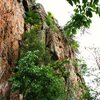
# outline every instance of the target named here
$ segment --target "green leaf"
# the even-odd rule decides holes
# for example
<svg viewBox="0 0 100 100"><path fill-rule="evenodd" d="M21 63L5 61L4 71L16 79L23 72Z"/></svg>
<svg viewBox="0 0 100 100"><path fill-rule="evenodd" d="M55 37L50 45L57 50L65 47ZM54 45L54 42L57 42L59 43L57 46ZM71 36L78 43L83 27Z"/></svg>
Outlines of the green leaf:
<svg viewBox="0 0 100 100"><path fill-rule="evenodd" d="M80 3L80 0L77 0L78 3Z"/></svg>
<svg viewBox="0 0 100 100"><path fill-rule="evenodd" d="M77 2L77 0L73 0L74 4L78 3Z"/></svg>
<svg viewBox="0 0 100 100"><path fill-rule="evenodd" d="M90 3L91 7L93 3L93 0L91 0Z"/></svg>
<svg viewBox="0 0 100 100"><path fill-rule="evenodd" d="M75 28L73 28L72 31L73 34L76 34L77 33Z"/></svg>
<svg viewBox="0 0 100 100"><path fill-rule="evenodd" d="M69 4L73 6L73 4L72 0L67 0Z"/></svg>
<svg viewBox="0 0 100 100"><path fill-rule="evenodd" d="M100 16L100 8L98 6L96 9L96 14L99 14Z"/></svg>
<svg viewBox="0 0 100 100"><path fill-rule="evenodd" d="M75 4L80 3L80 0L67 0L69 4L73 6L73 4L77 5Z"/></svg>
<svg viewBox="0 0 100 100"><path fill-rule="evenodd" d="M95 1L93 2L96 6L98 4L99 0L94 0Z"/></svg>
<svg viewBox="0 0 100 100"><path fill-rule="evenodd" d="M86 11L86 15L89 17L92 17L93 16L91 11L87 10L89 11Z"/></svg>
<svg viewBox="0 0 100 100"><path fill-rule="evenodd" d="M82 3L86 4L87 0L82 0Z"/></svg>

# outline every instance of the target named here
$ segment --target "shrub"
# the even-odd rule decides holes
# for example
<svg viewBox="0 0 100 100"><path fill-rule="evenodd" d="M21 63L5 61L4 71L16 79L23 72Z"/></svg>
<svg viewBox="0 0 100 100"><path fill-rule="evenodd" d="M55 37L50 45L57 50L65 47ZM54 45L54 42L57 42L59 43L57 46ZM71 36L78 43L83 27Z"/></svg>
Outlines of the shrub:
<svg viewBox="0 0 100 100"><path fill-rule="evenodd" d="M16 73L10 81L11 81L12 85L12 90L14 91L19 90L21 95L22 93L24 97L24 100L65 100L65 96L64 83L64 79L63 81L62 77L55 75L53 68L49 66L39 66L35 65L35 62L38 58L37 53L40 51L36 51L32 52L30 51L26 53L26 55L19 60L17 65L14 71Z"/></svg>
<svg viewBox="0 0 100 100"><path fill-rule="evenodd" d="M26 15L25 19L26 23L30 23L32 25L36 24L40 24L40 22L41 22L39 13L35 10L33 10L29 9L29 10L26 14Z"/></svg>
<svg viewBox="0 0 100 100"><path fill-rule="evenodd" d="M36 66L37 65L40 65L47 64L51 62L51 55L48 50L48 48L46 48L44 43L41 39L41 37L40 37L38 32L34 29L34 28L29 31L31 32L25 32L24 35L21 48L20 51L21 57L25 55L26 52L31 51L39 50L40 51L36 54L40 57L36 60L38 61L35 61Z"/></svg>

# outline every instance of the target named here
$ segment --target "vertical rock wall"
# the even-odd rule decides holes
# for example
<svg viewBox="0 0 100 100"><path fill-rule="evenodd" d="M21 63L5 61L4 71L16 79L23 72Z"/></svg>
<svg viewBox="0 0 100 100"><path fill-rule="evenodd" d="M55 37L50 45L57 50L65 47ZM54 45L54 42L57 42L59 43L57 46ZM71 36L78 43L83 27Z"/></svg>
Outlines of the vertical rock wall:
<svg viewBox="0 0 100 100"><path fill-rule="evenodd" d="M65 81L66 85L65 88L66 86L66 94L67 92L66 97L67 99L65 100L80 100L80 96L82 96L82 93L83 95L85 89L83 85L83 87L80 86L81 83L82 85L84 81L82 77L80 75L80 78L77 74L78 72L79 74L78 69L77 67L73 65L74 61L75 58L74 53L70 47L70 46L67 45L67 42L63 35L63 33L61 33L59 29L57 31L53 31L51 30L47 31L46 36L47 34L46 38L47 36L46 40L47 40L46 42L48 47L50 48L51 52L53 52L54 55L56 55L56 59L59 60L69 59L70 60L70 64L66 64L65 66L66 68L69 72L69 76L68 77Z"/></svg>
<svg viewBox="0 0 100 100"><path fill-rule="evenodd" d="M19 50L19 40L21 40L21 36L24 31L24 20L23 16L24 12L22 7L21 6L17 1L18 0L0 0L0 95L6 95L6 93L9 89L9 86L7 81L11 74L11 68L15 65L13 65L15 60L18 58Z"/></svg>

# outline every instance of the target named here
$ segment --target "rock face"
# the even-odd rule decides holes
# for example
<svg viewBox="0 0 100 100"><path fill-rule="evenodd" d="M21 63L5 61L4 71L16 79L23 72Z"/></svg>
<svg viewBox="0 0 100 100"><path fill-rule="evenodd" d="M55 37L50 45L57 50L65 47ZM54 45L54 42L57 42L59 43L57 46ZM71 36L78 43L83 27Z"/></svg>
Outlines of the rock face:
<svg viewBox="0 0 100 100"><path fill-rule="evenodd" d="M80 75L80 77L76 74L79 73L78 70L79 69L75 66L73 64L75 60L75 56L74 53L70 47L70 46L67 45L67 41L66 40L62 34L59 29L55 31L50 29L49 28L49 32L48 30L46 34L46 38L47 42L46 40L47 45L50 49L52 53L53 53L56 58L56 60L61 60L68 59L70 60L70 64L66 65L68 64L65 65L66 69L70 72L69 77L66 79L65 80L67 94L66 95L67 100L80 100L80 98L84 92L85 88L83 87L80 87L80 83L83 84L84 87L84 82L84 81Z"/></svg>
<svg viewBox="0 0 100 100"><path fill-rule="evenodd" d="M10 96L9 91L10 91L10 87L8 83L8 80L11 75L11 70L14 65L15 60L18 58L19 54L19 42L22 38L21 37L24 31L24 29L27 30L32 26L28 25L24 25L24 12L28 10L30 5L32 8L31 1L32 0L23 0L23 2L19 2L22 0L0 0L0 96L4 97L8 100L10 99L11 100L9 96ZM71 63L68 65L66 65L66 67L69 71L70 73L69 77L66 81L66 92L67 90L66 99L69 100L79 100L80 97L84 91L84 87L81 87L79 83L82 83L83 85L84 80L82 80L81 76L77 75L78 71L78 70L73 64L75 57L74 53L72 49L67 43L67 41L58 27L56 25L56 30L53 29L48 26L45 22L46 14L43 7L40 5L38 5L38 9L37 10L40 15L42 22L40 33L42 33L42 37L45 42L47 48L48 47L54 55L57 61L58 60L69 59ZM12 100L18 100L13 98ZM33 5L33 9L34 11L34 7ZM69 98L72 97L72 99Z"/></svg>
<svg viewBox="0 0 100 100"><path fill-rule="evenodd" d="M13 66L14 61L18 58L19 52L19 40L21 40L21 36L24 31L24 20L23 16L24 12L23 9L17 1L18 0L0 0L0 95L5 95L8 90L9 86L8 87L8 83L7 81L11 74L11 69L14 65Z"/></svg>

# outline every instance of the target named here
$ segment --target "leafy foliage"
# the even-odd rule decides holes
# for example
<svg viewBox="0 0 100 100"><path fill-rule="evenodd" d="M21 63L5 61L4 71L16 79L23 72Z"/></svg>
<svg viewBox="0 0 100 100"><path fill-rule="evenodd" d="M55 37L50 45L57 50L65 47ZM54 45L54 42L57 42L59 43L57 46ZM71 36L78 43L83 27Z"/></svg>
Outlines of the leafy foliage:
<svg viewBox="0 0 100 100"><path fill-rule="evenodd" d="M62 77L67 79L68 78L70 74L68 70L64 65L65 64L69 64L70 63L69 60L65 60L61 61L54 61L54 62L50 64L50 68L51 66L56 72L57 70L56 74L61 76Z"/></svg>
<svg viewBox="0 0 100 100"><path fill-rule="evenodd" d="M75 4L80 3L80 1L78 0L67 0L69 4L73 6Z"/></svg>
<svg viewBox="0 0 100 100"><path fill-rule="evenodd" d="M53 16L50 11L49 13L48 11L48 15L46 19L46 22L48 26L53 26L54 24L53 20Z"/></svg>
<svg viewBox="0 0 100 100"><path fill-rule="evenodd" d="M39 13L38 12L34 10L34 12L32 9L28 9L30 10L26 13L26 15L25 19L26 23L30 23L32 25L36 24L40 24L41 20L40 19Z"/></svg>
<svg viewBox="0 0 100 100"><path fill-rule="evenodd" d="M45 45L41 39L41 37L40 37L38 32L34 29L34 26L33 29L30 30L30 32L25 32L24 35L21 48L21 56L23 56L26 52L31 51L37 50L41 51L36 54L39 56L39 60L38 58L35 62L35 64L39 64L37 65L41 64L45 64L50 63L48 62L52 59L51 58L49 51L48 51L46 47L45 49ZM49 56L46 56L47 55Z"/></svg>
<svg viewBox="0 0 100 100"><path fill-rule="evenodd" d="M18 62L18 65L16 66L15 73L16 73L12 79L10 80L12 83L12 88L15 92L15 90L19 90L21 94L23 94L25 100L54 100L60 99L61 100L65 100L64 82L64 80L59 76L58 78L58 76L54 74L54 71L52 67L48 66L39 66L35 65L35 63L39 56L37 56L37 53L40 51L36 51L32 52L30 51L28 52L27 52L25 56L21 58Z"/></svg>
<svg viewBox="0 0 100 100"><path fill-rule="evenodd" d="M99 5L98 4L99 0L89 0L91 1L86 0L82 0L82 4L79 0L66 0L71 4L75 4L74 14L72 16L70 21L66 24L65 29L65 31L68 27L68 31L70 28L70 33L73 32L71 33L76 34L77 29L79 29L83 26L87 28L90 26L91 20L90 18L93 16L93 12L98 13L96 14L100 14L99 9Z"/></svg>
<svg viewBox="0 0 100 100"><path fill-rule="evenodd" d="M82 27L89 28L91 23L92 23L91 18L92 17L94 12L99 15L100 15L99 3L98 5L99 1L100 0L82 0L82 2L79 0L67 0L70 5L75 6L74 13L71 17L71 20L67 22L67 23L64 28L66 36L67 36L68 40L69 41L73 41L74 40L76 42L74 38L77 33L78 30ZM73 44L72 42L71 44Z"/></svg>
<svg viewBox="0 0 100 100"><path fill-rule="evenodd" d="M37 65L41 65L50 63L51 59L52 56L50 54L48 50L48 48L45 48L45 44L44 40L41 39L41 35L39 31L40 31L41 27L41 20L39 19L39 15L37 12L36 15L38 15L38 17L33 17L35 13L33 13L34 11L32 13L32 9L31 11L27 12L27 14L30 13L31 13L31 16L27 16L26 14L26 18L25 17L26 22L34 26L32 26L32 29L30 29L30 31L24 33L23 39L21 47L21 52L20 50L21 56L24 56L26 52L30 51L34 52L33 51L38 50L40 51L36 54L40 57L35 61L36 66ZM32 22L29 22L31 21L27 19L31 18L32 20ZM35 24L32 24L33 23Z"/></svg>
<svg viewBox="0 0 100 100"><path fill-rule="evenodd" d="M58 30L57 26L58 22L57 21L53 16L51 12L48 12L48 15L46 17L46 22L48 26L52 29L56 31L57 30Z"/></svg>

